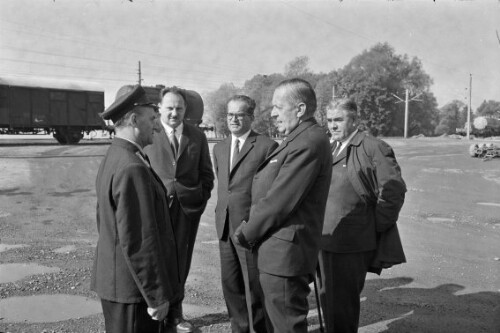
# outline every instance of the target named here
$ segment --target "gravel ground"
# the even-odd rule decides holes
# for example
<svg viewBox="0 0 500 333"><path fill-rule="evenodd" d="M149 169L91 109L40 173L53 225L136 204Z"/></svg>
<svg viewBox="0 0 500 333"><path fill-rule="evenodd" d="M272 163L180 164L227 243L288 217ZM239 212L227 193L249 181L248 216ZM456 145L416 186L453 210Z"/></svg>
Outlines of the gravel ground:
<svg viewBox="0 0 500 333"><path fill-rule="evenodd" d="M408 263L383 272L381 276L369 275L362 297L360 332L468 332L500 332L500 218L500 158L487 162L468 157L468 142L441 138L437 139L387 139L395 150L409 189L399 223ZM0 264L30 263L59 268L59 272L30 275L18 281L0 284L0 302L15 296L62 294L82 296L97 300L96 295L89 291L90 270L96 241L94 181L99 164L108 146L94 143L71 146L60 146L47 143L36 145L4 145L0 142L0 245L26 245L0 252ZM199 328L199 332L231 332L221 290L218 250L214 221L216 194L214 190L200 225L186 297L187 315ZM0 305L0 332L58 332L105 332L102 314L50 323L10 322L2 314L3 309ZM318 332L317 312L312 305L310 320L310 332ZM59 253L54 250L71 246ZM311 294L310 305L316 302Z"/></svg>

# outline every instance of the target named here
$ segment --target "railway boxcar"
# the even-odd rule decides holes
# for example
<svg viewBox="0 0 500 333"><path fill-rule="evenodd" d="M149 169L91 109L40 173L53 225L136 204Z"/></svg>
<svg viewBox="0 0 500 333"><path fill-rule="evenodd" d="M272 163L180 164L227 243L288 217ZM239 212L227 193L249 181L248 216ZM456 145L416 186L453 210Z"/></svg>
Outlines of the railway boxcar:
<svg viewBox="0 0 500 333"><path fill-rule="evenodd" d="M48 134L52 132L54 137L60 144L77 144L86 132L105 128L105 123L98 114L104 110L104 91L94 84L80 82L45 79L4 78L0 77L0 134L31 134L43 132Z"/></svg>

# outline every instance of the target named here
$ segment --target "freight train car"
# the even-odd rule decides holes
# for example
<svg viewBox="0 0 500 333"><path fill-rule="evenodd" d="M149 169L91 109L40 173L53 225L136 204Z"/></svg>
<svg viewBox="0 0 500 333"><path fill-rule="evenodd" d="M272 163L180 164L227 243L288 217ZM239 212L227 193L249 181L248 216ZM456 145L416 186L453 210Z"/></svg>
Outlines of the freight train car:
<svg viewBox="0 0 500 333"><path fill-rule="evenodd" d="M72 82L56 80L42 79L0 78L0 134L19 134L52 133L55 139L62 144L77 144L86 132L105 128L105 124L98 114L104 110L104 91L98 88L98 86L90 83Z"/></svg>

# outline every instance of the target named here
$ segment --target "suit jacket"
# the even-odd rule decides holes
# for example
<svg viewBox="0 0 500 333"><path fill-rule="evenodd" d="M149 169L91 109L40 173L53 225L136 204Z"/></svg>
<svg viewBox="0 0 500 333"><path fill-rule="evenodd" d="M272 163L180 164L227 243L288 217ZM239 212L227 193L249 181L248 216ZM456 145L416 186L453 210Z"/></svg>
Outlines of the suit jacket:
<svg viewBox="0 0 500 333"><path fill-rule="evenodd" d="M328 212L330 207L336 204L332 196L335 194L335 188L330 188L329 199L327 205L327 212L325 220L321 245L324 250L334 252L354 252L363 250L362 246L366 243L377 243L376 257L372 265L379 268L386 268L406 261L402 247L396 223L405 198L406 186L392 148L386 143L363 132L358 132L333 163L345 163L349 180L356 192L369 208L371 207L369 220L376 225L372 226L373 233L369 235L359 232L360 225L347 221L334 219ZM340 245L340 240L345 244L352 244L349 248ZM364 239L359 239L359 235L363 235Z"/></svg>
<svg viewBox="0 0 500 333"><path fill-rule="evenodd" d="M243 220L247 221L250 215L252 179L258 167L264 160L278 145L275 141L252 130L242 146L236 162L231 171L229 170L230 164L230 157L232 136L214 145L213 154L214 169L218 179L218 198L215 215L216 217L216 228L219 239L228 234L230 228L227 224L227 216L229 213L229 222L231 225L231 230L236 230Z"/></svg>
<svg viewBox="0 0 500 333"><path fill-rule="evenodd" d="M211 191L214 185L214 177L208 144L205 134L193 125L184 122L184 127L177 156L174 155L168 136L161 125L161 132L154 135L153 144L145 148L145 151L149 157L153 168L159 176L167 189L169 201L176 197L179 201L184 212L189 218L198 219L204 211L207 202L211 195Z"/></svg>
<svg viewBox="0 0 500 333"><path fill-rule="evenodd" d="M177 251L166 198L166 190L159 179L139 155L138 148L126 140L115 138L100 166L96 181L97 203L97 227L99 236L92 274L91 287L102 299L122 303L137 303L145 300L149 307L154 307L176 298L180 290L180 279L178 270Z"/></svg>
<svg viewBox="0 0 500 333"><path fill-rule="evenodd" d="M332 159L329 141L324 129L312 118L300 123L281 144L277 149L273 151L259 167L253 181L252 190L252 204L249 222L241 224L240 231L234 232L241 244L257 247L259 270L271 274L281 276L297 276L313 273L316 267L326 202L331 178Z"/></svg>

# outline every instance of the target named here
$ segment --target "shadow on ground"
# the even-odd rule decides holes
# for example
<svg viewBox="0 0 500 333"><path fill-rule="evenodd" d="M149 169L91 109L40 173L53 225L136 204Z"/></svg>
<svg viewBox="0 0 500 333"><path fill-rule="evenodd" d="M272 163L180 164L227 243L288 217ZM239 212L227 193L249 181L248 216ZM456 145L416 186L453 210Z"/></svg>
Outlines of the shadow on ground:
<svg viewBox="0 0 500 333"><path fill-rule="evenodd" d="M481 292L457 295L459 291L464 290L463 286L455 284L445 284L432 288L412 288L404 287L414 280L408 277L367 280L362 297L367 297L362 303L360 323L360 332L392 332L396 333L413 332L465 333L474 332L500 332L500 318L499 313L500 293L492 292Z"/></svg>

